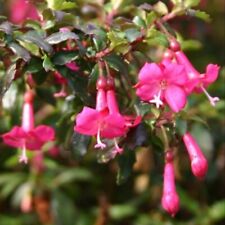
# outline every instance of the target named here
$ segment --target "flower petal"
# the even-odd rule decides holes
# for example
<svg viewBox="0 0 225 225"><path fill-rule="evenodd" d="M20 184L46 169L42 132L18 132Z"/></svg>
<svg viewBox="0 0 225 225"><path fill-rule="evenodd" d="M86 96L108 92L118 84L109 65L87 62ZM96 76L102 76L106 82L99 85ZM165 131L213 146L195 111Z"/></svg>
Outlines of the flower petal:
<svg viewBox="0 0 225 225"><path fill-rule="evenodd" d="M88 107L84 107L81 113L78 114L76 118L76 124L74 128L74 132L75 131L82 134L89 135L96 135L98 130L100 120L104 118L105 116L105 114L101 114L104 116L101 116L99 112L96 110Z"/></svg>
<svg viewBox="0 0 225 225"><path fill-rule="evenodd" d="M209 64L206 69L205 77L203 79L203 83L207 85L214 82L218 77L219 68L221 68L217 65L213 64Z"/></svg>
<svg viewBox="0 0 225 225"><path fill-rule="evenodd" d="M13 147L18 148L22 148L25 142L26 134L21 127L17 126L15 126L11 131L2 135L3 141L6 144Z"/></svg>
<svg viewBox="0 0 225 225"><path fill-rule="evenodd" d="M184 66L176 64L177 63L167 63L167 64L164 70L164 73L167 80L170 84L173 83L171 84L185 85L188 80L188 79Z"/></svg>
<svg viewBox="0 0 225 225"><path fill-rule="evenodd" d="M145 64L141 69L138 76L140 82L144 82L144 83L146 82L151 83L153 81L160 79L163 75L160 67L155 63L145 63Z"/></svg>
<svg viewBox="0 0 225 225"><path fill-rule="evenodd" d="M106 117L104 121L103 127L101 127L101 135L102 137L111 139L117 137L123 136L126 132L126 129L125 120L121 114L117 113L115 114L111 114Z"/></svg>
<svg viewBox="0 0 225 225"><path fill-rule="evenodd" d="M172 111L177 112L179 112L185 105L187 100L186 98L186 94L184 90L178 86L174 85L170 85L165 91L164 96L166 101L172 110Z"/></svg>
<svg viewBox="0 0 225 225"><path fill-rule="evenodd" d="M31 132L36 134L35 135L39 138L38 139L44 142L50 141L54 140L55 136L55 132L53 128L49 126L43 125L39 125L41 126L38 126Z"/></svg>
<svg viewBox="0 0 225 225"><path fill-rule="evenodd" d="M151 101L149 100L153 99L154 95L158 94L160 90L160 88L158 84L157 83L153 83L151 84L147 84L141 85L138 89L137 87L136 93L140 98L141 100L146 101Z"/></svg>

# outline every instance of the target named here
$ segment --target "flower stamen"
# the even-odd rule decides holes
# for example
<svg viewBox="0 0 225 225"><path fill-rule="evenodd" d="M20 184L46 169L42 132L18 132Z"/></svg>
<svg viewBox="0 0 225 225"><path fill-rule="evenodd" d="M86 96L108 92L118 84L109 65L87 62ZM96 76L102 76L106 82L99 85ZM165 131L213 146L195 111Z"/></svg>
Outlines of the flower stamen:
<svg viewBox="0 0 225 225"><path fill-rule="evenodd" d="M19 157L19 161L20 163L24 163L27 164L28 163L28 159L26 153L26 145L24 144L23 146L21 155Z"/></svg>
<svg viewBox="0 0 225 225"><path fill-rule="evenodd" d="M207 91L203 86L202 84L201 87L200 87L210 102L211 105L215 107L217 101L218 102L220 99L218 97L214 97L210 96L210 95Z"/></svg>
<svg viewBox="0 0 225 225"><path fill-rule="evenodd" d="M152 103L156 105L156 108L159 108L162 104L163 106L163 103L161 99L160 100L161 94L161 90L160 90L157 95L154 95L153 99L148 102Z"/></svg>
<svg viewBox="0 0 225 225"><path fill-rule="evenodd" d="M97 144L93 147L98 148L104 149L106 146L101 140L100 133L100 128L98 128L97 137Z"/></svg>

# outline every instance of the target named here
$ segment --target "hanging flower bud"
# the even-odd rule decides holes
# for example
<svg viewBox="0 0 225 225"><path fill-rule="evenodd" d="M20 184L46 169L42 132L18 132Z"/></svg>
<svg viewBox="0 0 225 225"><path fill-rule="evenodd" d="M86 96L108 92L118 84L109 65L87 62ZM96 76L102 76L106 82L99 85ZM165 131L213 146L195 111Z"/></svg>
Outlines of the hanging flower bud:
<svg viewBox="0 0 225 225"><path fill-rule="evenodd" d="M161 203L163 207L171 216L175 216L179 209L179 197L176 191L175 182L175 175L173 161L173 154L170 150L166 152L166 157L164 171L164 177L163 190L163 194L162 198Z"/></svg>
<svg viewBox="0 0 225 225"><path fill-rule="evenodd" d="M197 177L201 179L204 178L207 172L208 168L208 163L200 148L195 140L191 135L190 133L186 133L183 137L183 140L190 158L191 162L191 166L193 174Z"/></svg>

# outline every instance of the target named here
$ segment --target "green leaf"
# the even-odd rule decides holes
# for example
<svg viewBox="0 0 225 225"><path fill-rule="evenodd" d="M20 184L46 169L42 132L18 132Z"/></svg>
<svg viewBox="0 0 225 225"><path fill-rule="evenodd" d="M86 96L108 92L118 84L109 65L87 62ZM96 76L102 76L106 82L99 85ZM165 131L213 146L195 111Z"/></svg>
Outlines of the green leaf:
<svg viewBox="0 0 225 225"><path fill-rule="evenodd" d="M142 36L141 32L138 30L134 28L130 28L130 29L125 30L125 34L128 41L131 42L135 41L136 39Z"/></svg>
<svg viewBox="0 0 225 225"><path fill-rule="evenodd" d="M77 40L79 39L78 35L77 35L74 33L70 31L59 31L61 32L54 33L49 36L46 38L45 39L46 42L52 45L55 44L56 44L60 43L69 39Z"/></svg>
<svg viewBox="0 0 225 225"><path fill-rule="evenodd" d="M0 81L0 101L4 95L11 85L15 77L16 71L16 63L13 64L7 69L6 73Z"/></svg>
<svg viewBox="0 0 225 225"><path fill-rule="evenodd" d="M153 25L152 24L157 17L156 13L153 11L151 11L151 12L147 14L146 19L147 26Z"/></svg>
<svg viewBox="0 0 225 225"><path fill-rule="evenodd" d="M206 22L210 22L211 20L210 15L205 12L200 10L188 9L186 13L187 13L188 16L196 17L200 19L201 19Z"/></svg>
<svg viewBox="0 0 225 225"><path fill-rule="evenodd" d="M51 61L49 57L46 55L44 55L43 60L43 67L45 70L47 72L51 70L54 70L54 66Z"/></svg>
<svg viewBox="0 0 225 225"><path fill-rule="evenodd" d="M185 0L184 2L184 6L187 8L195 7L195 6L199 5L200 1L201 0Z"/></svg>
<svg viewBox="0 0 225 225"><path fill-rule="evenodd" d="M135 24L140 27L142 28L146 28L146 24L144 20L140 17L139 16L135 16L133 19L134 24Z"/></svg>
<svg viewBox="0 0 225 225"><path fill-rule="evenodd" d="M23 41L25 41L36 44L38 47L49 53L52 53L53 51L53 50L52 46L45 41L43 37L40 36L37 32L33 31L30 31L28 32L23 35L17 38Z"/></svg>
<svg viewBox="0 0 225 225"><path fill-rule="evenodd" d="M52 197L51 207L51 211L53 216L54 224L57 225L69 225L73 224L74 218L77 218L77 212L74 206L73 201L71 198L64 194L65 193L57 190L53 192L51 197Z"/></svg>
<svg viewBox="0 0 225 225"><path fill-rule="evenodd" d="M28 51L24 48L18 44L14 42L10 42L12 43L9 43L9 47L14 53L25 61L28 62L31 58L31 57Z"/></svg>
<svg viewBox="0 0 225 225"><path fill-rule="evenodd" d="M134 205L130 204L121 204L119 205L112 205L110 208L110 212L109 210L110 215L110 219L111 218L115 220L120 220L125 218L128 217L135 215L137 213L137 209Z"/></svg>
<svg viewBox="0 0 225 225"><path fill-rule="evenodd" d="M12 24L11 23L6 21L6 22L1 23L0 26L0 31L2 31L7 34L12 34L13 29L12 28Z"/></svg>
<svg viewBox="0 0 225 225"><path fill-rule="evenodd" d="M125 37L125 33L124 32L116 31L111 31L107 33L108 39L109 39L111 43L110 44L110 48L115 50L115 51L119 53L126 54L129 50L130 47Z"/></svg>
<svg viewBox="0 0 225 225"><path fill-rule="evenodd" d="M166 4L161 1L159 1L155 4L154 4L153 8L155 12L156 12L160 15L162 16L168 14L168 9L166 5Z"/></svg>
<svg viewBox="0 0 225 225"><path fill-rule="evenodd" d="M72 148L72 152L74 157L79 159L80 158L84 156L87 152L89 144L90 144L91 138L90 136L79 134L81 133L74 132L73 136L72 137L72 143L71 141Z"/></svg>
<svg viewBox="0 0 225 225"><path fill-rule="evenodd" d="M131 174L133 167L134 163L136 162L136 158L135 151L127 150L126 150L123 155L119 156L118 159L119 169L117 175L117 184L119 185L123 183L128 179Z"/></svg>
<svg viewBox="0 0 225 225"><path fill-rule="evenodd" d="M208 214L211 219L213 222L220 221L224 219L225 219L225 200L220 200L222 201L219 201L215 203L211 206L210 207L207 214Z"/></svg>
<svg viewBox="0 0 225 225"><path fill-rule="evenodd" d="M80 168L76 168L72 169L71 168L67 169L64 169L63 172L62 172L52 180L52 186L55 188L65 184L70 183L76 181L88 181L92 179L92 175L91 172L86 169Z"/></svg>
<svg viewBox="0 0 225 225"><path fill-rule="evenodd" d="M47 0L48 7L51 9L56 10L61 10L72 9L76 7L76 3L64 0Z"/></svg>
<svg viewBox="0 0 225 225"><path fill-rule="evenodd" d="M58 65L65 65L65 64L75 60L79 57L78 56L79 52L77 51L60 51L58 52L57 52L53 55L52 60L53 64Z"/></svg>
<svg viewBox="0 0 225 225"><path fill-rule="evenodd" d="M43 68L42 64L42 60L41 59L36 57L32 57L30 61L28 63L24 68L24 71L27 72L32 73L36 73L42 70Z"/></svg>
<svg viewBox="0 0 225 225"><path fill-rule="evenodd" d="M46 102L54 106L55 106L56 102L55 97L54 99L52 92L48 89L50 88L42 88L38 87L37 89L36 87L36 92L38 96Z"/></svg>
<svg viewBox="0 0 225 225"><path fill-rule="evenodd" d="M161 45L165 47L168 47L168 41L166 35L155 29L149 29L147 34L147 38L146 40L148 44L149 45L153 45L153 46L157 45Z"/></svg>

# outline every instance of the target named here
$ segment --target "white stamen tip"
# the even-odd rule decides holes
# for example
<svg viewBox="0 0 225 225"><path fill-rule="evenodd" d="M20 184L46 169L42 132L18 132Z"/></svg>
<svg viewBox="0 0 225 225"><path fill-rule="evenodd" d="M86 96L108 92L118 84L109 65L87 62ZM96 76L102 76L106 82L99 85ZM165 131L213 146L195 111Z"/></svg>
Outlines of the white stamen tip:
<svg viewBox="0 0 225 225"><path fill-rule="evenodd" d="M106 145L105 144L101 142L102 143L98 143L93 147L97 148L101 148L102 149L106 148Z"/></svg>
<svg viewBox="0 0 225 225"><path fill-rule="evenodd" d="M161 91L158 91L160 92L156 95L154 95L153 99L148 102L152 103L156 105L156 108L159 108L162 104L163 106L163 103L161 99L160 100L161 95Z"/></svg>
<svg viewBox="0 0 225 225"><path fill-rule="evenodd" d="M101 148L102 149L106 148L106 145L101 141L100 134L100 128L98 129L97 138L97 144L93 147L97 148Z"/></svg>
<svg viewBox="0 0 225 225"><path fill-rule="evenodd" d="M216 101L217 103L220 99L218 97L214 97L210 96L210 95L207 91L202 85L201 88L204 93L210 102L210 103L214 108L216 104Z"/></svg>

